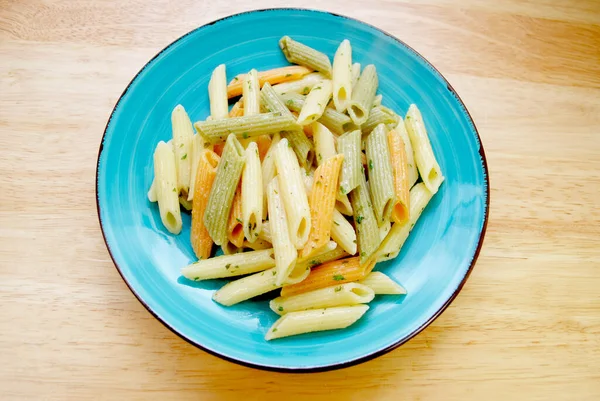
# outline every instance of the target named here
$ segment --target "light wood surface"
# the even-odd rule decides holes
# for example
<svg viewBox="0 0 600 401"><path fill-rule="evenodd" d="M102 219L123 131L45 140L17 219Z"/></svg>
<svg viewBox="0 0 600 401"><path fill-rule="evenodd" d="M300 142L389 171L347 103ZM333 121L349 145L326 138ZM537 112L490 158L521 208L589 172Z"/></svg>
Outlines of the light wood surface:
<svg viewBox="0 0 600 401"><path fill-rule="evenodd" d="M238 366L207 354L186 343L153 318L132 295L113 266L102 239L97 218L94 190L97 152L106 121L119 95L136 72L159 50L192 28L232 13L281 5L277 1L61 0L0 0L0 400L161 400L166 399L241 400L399 400L600 400L600 2L592 0L477 0L371 1L345 0L286 2L288 6L321 8L358 18L398 36L424 55L448 78L473 115L486 149L491 179L491 211L486 239L476 267L459 297L438 320L412 341L383 357L340 371L302 375L270 373Z"/></svg>

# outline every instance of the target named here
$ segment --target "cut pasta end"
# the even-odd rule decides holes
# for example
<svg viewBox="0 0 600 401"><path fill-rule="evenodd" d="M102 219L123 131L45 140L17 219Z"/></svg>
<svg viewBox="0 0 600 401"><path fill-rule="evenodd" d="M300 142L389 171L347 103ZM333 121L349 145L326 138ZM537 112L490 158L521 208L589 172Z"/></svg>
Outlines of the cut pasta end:
<svg viewBox="0 0 600 401"><path fill-rule="evenodd" d="M335 92L334 93L333 98L336 111L342 113L346 110L347 106L348 98L349 98L348 93L345 87L341 87Z"/></svg>
<svg viewBox="0 0 600 401"><path fill-rule="evenodd" d="M306 244L308 240L310 229L311 228L309 223L305 217L302 217L296 231L295 240L295 245L297 249L302 249Z"/></svg>
<svg viewBox="0 0 600 401"><path fill-rule="evenodd" d="M181 221L170 211L165 214L164 224L168 231L174 234L179 234L182 228Z"/></svg>
<svg viewBox="0 0 600 401"><path fill-rule="evenodd" d="M402 224L408 221L409 217L409 211L407 207L404 203L399 202L397 203L396 203L392 212L392 220L396 223Z"/></svg>
<svg viewBox="0 0 600 401"><path fill-rule="evenodd" d="M361 125L367 120L368 116L366 113L366 111L362 109L359 105L355 104L351 104L348 108L348 112L352 120L355 124L360 126Z"/></svg>

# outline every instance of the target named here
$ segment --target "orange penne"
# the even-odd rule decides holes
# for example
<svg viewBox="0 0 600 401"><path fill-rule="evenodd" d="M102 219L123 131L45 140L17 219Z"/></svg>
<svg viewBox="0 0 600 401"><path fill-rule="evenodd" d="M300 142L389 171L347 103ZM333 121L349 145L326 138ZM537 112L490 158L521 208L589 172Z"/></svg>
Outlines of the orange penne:
<svg viewBox="0 0 600 401"><path fill-rule="evenodd" d="M271 146L272 140L270 135L262 135L258 137L257 137L255 141L256 141L259 153L259 157L262 163L268 151Z"/></svg>
<svg viewBox="0 0 600 401"><path fill-rule="evenodd" d="M243 98L240 98L233 106L229 113L229 117L239 117L244 115L243 106Z"/></svg>
<svg viewBox="0 0 600 401"><path fill-rule="evenodd" d="M286 297L322 288L360 280L364 278L373 268L366 269L360 265L360 257L353 257L329 262L314 268L312 270L306 279L296 284L282 287L281 297Z"/></svg>
<svg viewBox="0 0 600 401"><path fill-rule="evenodd" d="M235 247L242 248L244 240L244 235L242 217L242 206L241 185L238 185L232 204L228 225L227 231L228 235L228 239Z"/></svg>
<svg viewBox="0 0 600 401"><path fill-rule="evenodd" d="M399 134L393 130L390 130L387 135L389 150L390 150L391 162L393 173L394 190L395 194L395 202L392 210L391 217L394 222L402 224L408 221L409 217L410 203L408 169L408 162L404 144Z"/></svg>
<svg viewBox="0 0 600 401"><path fill-rule="evenodd" d="M205 210L214 179L215 179L216 171L220 158L216 153L208 149L204 149L199 160L194 190L194 199L192 208L191 239L192 248L199 259L209 259L212 249L213 242L204 224L203 219Z"/></svg>
<svg viewBox="0 0 600 401"><path fill-rule="evenodd" d="M302 66L287 66L266 71L258 72L259 86L260 84L261 89L265 82L268 82L272 85L283 82L295 80L302 78L305 75L313 71L312 69ZM243 88L243 81L245 78L246 74L239 74L227 85L227 92L228 98L236 97L242 94Z"/></svg>
<svg viewBox="0 0 600 401"><path fill-rule="evenodd" d="M223 149L226 143L222 142L213 145L213 151L219 156L221 156Z"/></svg>
<svg viewBox="0 0 600 401"><path fill-rule="evenodd" d="M323 247L329 242L334 209L336 202L336 197L341 166L343 161L343 155L340 154L328 159L315 170L314 177L314 181L310 195L310 208L312 224L308 240L305 246L300 252L299 258L307 258Z"/></svg>

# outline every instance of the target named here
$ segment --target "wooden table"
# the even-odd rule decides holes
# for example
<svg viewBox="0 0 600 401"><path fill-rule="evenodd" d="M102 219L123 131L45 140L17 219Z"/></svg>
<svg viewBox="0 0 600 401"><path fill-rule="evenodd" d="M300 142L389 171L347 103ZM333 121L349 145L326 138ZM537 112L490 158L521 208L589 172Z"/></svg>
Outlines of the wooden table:
<svg viewBox="0 0 600 401"><path fill-rule="evenodd" d="M362 400L600 400L600 13L598 0L460 1L460 8L449 0L398 1L386 0L330 0L326 9L361 19L400 37L430 60L450 81L471 111L486 149L491 177L491 214L484 246L473 274L455 302L435 323L400 349L361 365L338 371L305 375L279 374L245 368L204 353L177 337L149 314L127 288L111 262L100 232L95 205L94 183L97 153L105 123L119 95L136 72L160 49L193 28L232 13L280 5L277 1L229 1L1 0L0 13L0 398L4 400L192 399L215 400ZM287 6L318 7L319 1L290 1Z"/></svg>

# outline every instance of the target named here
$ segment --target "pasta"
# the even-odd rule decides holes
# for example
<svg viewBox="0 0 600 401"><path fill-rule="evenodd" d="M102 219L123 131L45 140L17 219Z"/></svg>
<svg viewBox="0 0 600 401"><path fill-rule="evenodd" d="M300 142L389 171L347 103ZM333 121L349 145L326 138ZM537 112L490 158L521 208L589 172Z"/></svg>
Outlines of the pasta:
<svg viewBox="0 0 600 401"><path fill-rule="evenodd" d="M271 236L275 254L277 270L276 271L276 284L282 285L294 269L297 257L297 251L290 237L290 229L288 226L288 220L281 193L280 184L277 176L269 183L267 191L268 206L270 213L270 222Z"/></svg>
<svg viewBox="0 0 600 401"><path fill-rule="evenodd" d="M191 280L195 281L244 275L259 272L274 267L276 262L273 256L273 249L268 250L254 251L229 255L224 255L212 258L200 260L183 268L181 272L183 276Z"/></svg>
<svg viewBox="0 0 600 401"><path fill-rule="evenodd" d="M182 222L179 205L178 196L175 157L171 146L162 141L158 144L154 154L154 168L156 185L155 190L162 222L170 233L177 234L182 230Z"/></svg>
<svg viewBox="0 0 600 401"><path fill-rule="evenodd" d="M401 138L405 148L405 152L407 160L408 174L409 188L412 188L418 179L419 176L414 156L413 148L403 119L399 116L399 120L394 130Z"/></svg>
<svg viewBox="0 0 600 401"><path fill-rule="evenodd" d="M224 306L230 306L279 289L281 295L272 297L269 308L281 317L266 333L265 340L318 331L345 328L358 320L369 309L367 305L377 294L406 295L406 289L381 272L372 272L377 263L396 257L425 208L444 181L419 109L411 104L404 120L395 111L381 104L386 100L378 91L379 79L374 65L352 64L352 46L347 39L340 43L331 62L328 55L285 36L278 42L283 54L293 65L258 72L256 68L236 76L227 84L225 63L217 66L211 74L208 89L209 111L193 124L182 105L175 106L171 113L172 139L158 142L153 156L154 174L147 196L150 202L158 202L156 217L169 232L177 236L184 228L186 210L191 210L190 244L197 259L181 269L181 275L188 280L231 279L212 295L213 301Z"/></svg>
<svg viewBox="0 0 600 401"><path fill-rule="evenodd" d="M368 134L375 129L378 125L383 124L397 124L399 120L399 116L398 116L391 110L386 107L382 106L374 106L370 111L369 116L365 123L361 125L361 129L364 134Z"/></svg>
<svg viewBox="0 0 600 401"><path fill-rule="evenodd" d="M297 312L293 312L286 314L276 321L266 334L265 339L268 340L306 333L346 328L354 323L363 316L369 307L366 305L356 305L354 306L348 306Z"/></svg>
<svg viewBox="0 0 600 401"><path fill-rule="evenodd" d="M380 272L373 272L363 279L359 281L359 283L372 289L376 295L398 295L407 294L406 289L399 284L395 282L385 274Z"/></svg>
<svg viewBox="0 0 600 401"><path fill-rule="evenodd" d="M346 110L348 101L351 97L352 93L352 48L348 40L343 40L337 50L334 57L332 72L333 80L333 100L335 108L338 112L343 112Z"/></svg>
<svg viewBox="0 0 600 401"><path fill-rule="evenodd" d="M284 36L279 42L280 47L287 60L292 63L306 66L322 73L327 77L331 77L331 63L328 57L324 54L318 51L292 39L288 36Z"/></svg>
<svg viewBox="0 0 600 401"><path fill-rule="evenodd" d="M237 248L243 247L244 237L244 229L242 217L243 217L242 210L242 198L241 185L238 185L233 198L231 209L229 215L227 227L227 240ZM231 246L227 249L230 250Z"/></svg>
<svg viewBox="0 0 600 401"><path fill-rule="evenodd" d="M243 96L244 100L243 105L244 116L250 116L255 115L260 113L260 92L258 76L257 70L253 69L247 74L243 84Z"/></svg>
<svg viewBox="0 0 600 401"><path fill-rule="evenodd" d="M300 249L306 244L311 228L310 210L299 164L286 139L282 139L278 144L275 153L275 162L277 170L279 185L282 191L281 196L285 205L285 209L289 223L289 230L291 239L296 248Z"/></svg>
<svg viewBox="0 0 600 401"><path fill-rule="evenodd" d="M341 135L347 130L353 127L353 124L351 118L345 114L338 112L330 107L326 107L321 117L317 120L325 126L332 132L337 135ZM290 93L282 94L281 97L287 107L292 111L300 112L305 103L305 97L297 93Z"/></svg>
<svg viewBox="0 0 600 401"><path fill-rule="evenodd" d="M249 116L237 117L222 120L204 121L195 122L194 126L207 142L214 143L221 142L225 140L229 134L233 134L240 139L253 138L264 134L268 134L283 131L296 130L301 129L294 119L280 113L264 113Z"/></svg>
<svg viewBox="0 0 600 401"><path fill-rule="evenodd" d="M217 291L213 296L213 300L225 306L230 306L257 296L263 294L281 287L281 285L277 285L276 281L277 269L273 268L230 282Z"/></svg>
<svg viewBox="0 0 600 401"><path fill-rule="evenodd" d="M337 147L338 153L344 155L344 160L341 173L340 182L340 193L347 194L358 186L361 181L360 176L362 175L361 148L361 132L357 130L344 134L338 138Z"/></svg>
<svg viewBox="0 0 600 401"><path fill-rule="evenodd" d="M365 285L354 283L340 284L342 285L328 287L288 297L280 297L273 299L270 303L271 310L280 315L298 311L323 308L329 308L339 306L348 306L368 303L373 300L375 295L374 290Z"/></svg>
<svg viewBox="0 0 600 401"><path fill-rule="evenodd" d="M444 178L439 165L435 158L425 126L419 109L413 104L409 108L406 117L406 125L407 131L414 148L413 149L418 170L423 182L432 194L436 193Z"/></svg>
<svg viewBox="0 0 600 401"><path fill-rule="evenodd" d="M361 175L361 182L350 194L350 198L354 212L354 219L357 235L358 247L360 250L360 256L361 264L366 264L375 253L380 244L380 238L378 226L376 218L372 208L365 178Z"/></svg>
<svg viewBox="0 0 600 401"><path fill-rule="evenodd" d="M244 165L244 150L232 133L228 138L219 164L203 218L204 224L215 244L222 245L227 239L227 224L234 196Z"/></svg>
<svg viewBox="0 0 600 401"><path fill-rule="evenodd" d="M313 122L317 120L322 116L329 101L332 95L332 80L323 80L322 82L314 86L309 93L306 98L297 120L297 123L301 125L305 125Z"/></svg>
<svg viewBox="0 0 600 401"><path fill-rule="evenodd" d="M245 152L245 164L242 176L241 198L243 229L245 236L250 243L254 242L262 228L263 204L263 188L260 159L257 144L251 141Z"/></svg>
<svg viewBox="0 0 600 401"><path fill-rule="evenodd" d="M208 85L208 90L210 106L210 114L213 119L217 120L229 117L228 106L228 101L226 79L226 66L223 63L214 69Z"/></svg>
<svg viewBox="0 0 600 401"><path fill-rule="evenodd" d="M189 190L191 161L192 157L192 141L194 133L191 122L183 106L177 105L173 110L171 116L173 140L173 147L175 159L175 163L177 174L177 191L183 193L186 197Z"/></svg>
<svg viewBox="0 0 600 401"><path fill-rule="evenodd" d="M190 179L189 192L187 200L192 201L194 196L195 188L195 180L200 159L202 153L204 149L204 142L202 136L198 134L194 134L192 141L192 160L190 174Z"/></svg>
<svg viewBox="0 0 600 401"><path fill-rule="evenodd" d="M392 173L391 159L387 136L387 129L384 124L379 124L366 139L366 151L371 197L375 214L379 224L386 220L389 220L395 201L394 186L394 181Z"/></svg>
<svg viewBox="0 0 600 401"><path fill-rule="evenodd" d="M353 227L340 212L336 209L333 214L331 229L331 238L342 248L349 254L352 255L356 254L357 250L357 242L356 233Z"/></svg>
<svg viewBox="0 0 600 401"><path fill-rule="evenodd" d="M208 259L211 253L213 242L204 224L203 219L211 188L213 184L220 158L218 155L209 149L204 149L201 154L196 176L194 200L192 212L191 231L191 236L190 241L193 249L198 259Z"/></svg>
<svg viewBox="0 0 600 401"><path fill-rule="evenodd" d="M365 269L361 266L359 257L353 257L344 259L331 261L314 268L305 280L296 284L282 287L281 297L288 297L292 295L311 291L317 289L359 280L366 276Z"/></svg>
<svg viewBox="0 0 600 401"><path fill-rule="evenodd" d="M296 80L313 71L309 68L301 66L289 66L287 67L277 68L266 71L258 72L259 85L261 87L267 82L273 85L284 82ZM241 95L243 91L243 82L246 74L242 74L242 75L234 77L227 87L227 92L228 98L232 98Z"/></svg>
<svg viewBox="0 0 600 401"><path fill-rule="evenodd" d="M273 86L273 90L279 95L283 95L287 93L296 93L305 95L309 93L313 86L327 78L322 74L318 72L314 72L306 75L298 80L291 81L278 84Z"/></svg>
<svg viewBox="0 0 600 401"><path fill-rule="evenodd" d="M338 181L339 173L343 159L343 155L338 155L329 159L323 164L317 168L314 175L315 181L311 192L310 199L311 228L307 243L300 253L300 257L305 258L309 257L315 252L327 244L330 238L331 226L335 205L336 190L338 186Z"/></svg>
<svg viewBox="0 0 600 401"><path fill-rule="evenodd" d="M357 82L352 91L352 97L348 105L348 112L353 122L357 125L361 125L367 121L374 99L378 86L378 79L376 69L374 65L367 65L363 70Z"/></svg>
<svg viewBox="0 0 600 401"><path fill-rule="evenodd" d="M400 136L394 130L390 130L387 135L388 144L390 152L390 157L393 173L393 178L395 198L395 202L392 208L391 219L397 223L403 223L407 221L409 217L409 178L408 165L405 147Z"/></svg>

